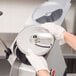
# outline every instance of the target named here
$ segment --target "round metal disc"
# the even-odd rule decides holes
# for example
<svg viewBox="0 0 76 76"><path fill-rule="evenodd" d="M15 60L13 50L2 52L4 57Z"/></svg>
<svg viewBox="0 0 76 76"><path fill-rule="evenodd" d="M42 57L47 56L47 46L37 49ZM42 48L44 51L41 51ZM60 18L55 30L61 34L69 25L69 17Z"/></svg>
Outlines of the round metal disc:
<svg viewBox="0 0 76 76"><path fill-rule="evenodd" d="M30 25L32 26L26 26L28 27L24 28L25 29L21 31L17 37L17 44L19 48L24 54L28 53L29 50L34 51L32 52L38 55L43 55L47 53L50 49L52 46L54 42L54 38L49 32L49 31L39 26L34 26Z"/></svg>

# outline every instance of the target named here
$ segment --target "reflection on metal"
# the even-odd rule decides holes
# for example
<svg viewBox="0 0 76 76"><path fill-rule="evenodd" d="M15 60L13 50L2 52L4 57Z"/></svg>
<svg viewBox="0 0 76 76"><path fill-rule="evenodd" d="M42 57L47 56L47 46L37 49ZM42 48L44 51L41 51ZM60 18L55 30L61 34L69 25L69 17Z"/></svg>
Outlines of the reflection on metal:
<svg viewBox="0 0 76 76"><path fill-rule="evenodd" d="M21 64L21 62L17 59L16 59L11 69L10 74L9 76L19 76L19 68Z"/></svg>

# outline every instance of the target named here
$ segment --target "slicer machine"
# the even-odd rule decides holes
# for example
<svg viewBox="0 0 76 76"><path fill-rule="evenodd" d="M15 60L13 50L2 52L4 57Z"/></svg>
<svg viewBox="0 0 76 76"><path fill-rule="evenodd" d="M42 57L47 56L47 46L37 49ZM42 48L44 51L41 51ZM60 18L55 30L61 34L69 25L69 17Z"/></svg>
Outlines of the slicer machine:
<svg viewBox="0 0 76 76"><path fill-rule="evenodd" d="M27 19L26 24L27 26L19 33L14 41L11 46L10 49L6 50L6 57L8 61L9 61L11 65L11 69L10 74L9 76L36 76L36 72L35 69L30 63L26 57L26 53L27 54L29 50L33 51L35 54L44 56L47 61L49 68L49 70L54 69L56 72L56 76L63 76L64 72L65 72L66 66L63 56L61 52L60 45L59 47L58 41L56 41L53 35L49 33L49 30L47 30L41 27L40 24L48 23L49 22L54 23L60 25L61 25L63 21L65 16L69 9L71 4L70 5L70 0L50 0L45 2L35 9L35 10L29 18Z"/></svg>

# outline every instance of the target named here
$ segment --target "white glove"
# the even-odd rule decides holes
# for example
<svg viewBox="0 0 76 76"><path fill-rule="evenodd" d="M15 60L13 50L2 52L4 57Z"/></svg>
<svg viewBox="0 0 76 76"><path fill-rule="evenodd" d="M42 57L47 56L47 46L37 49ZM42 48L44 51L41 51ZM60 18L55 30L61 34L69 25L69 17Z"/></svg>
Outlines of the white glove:
<svg viewBox="0 0 76 76"><path fill-rule="evenodd" d="M35 69L36 71L43 70L47 70L49 72L48 66L46 61L44 57L42 56L35 55L32 51L29 51L28 55L27 53L26 56L27 58L31 64Z"/></svg>
<svg viewBox="0 0 76 76"><path fill-rule="evenodd" d="M55 36L56 40L59 40L59 44L61 45L65 43L64 38L63 32L65 32L65 29L62 27L53 23L44 23L46 24L41 24L41 28L42 27L46 29L52 34Z"/></svg>

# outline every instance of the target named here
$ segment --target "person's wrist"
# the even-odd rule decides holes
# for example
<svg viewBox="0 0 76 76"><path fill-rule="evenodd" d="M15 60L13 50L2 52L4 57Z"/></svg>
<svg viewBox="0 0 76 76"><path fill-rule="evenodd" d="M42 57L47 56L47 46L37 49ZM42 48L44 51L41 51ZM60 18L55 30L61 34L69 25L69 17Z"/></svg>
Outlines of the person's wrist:
<svg viewBox="0 0 76 76"><path fill-rule="evenodd" d="M46 70L39 70L38 72L37 70L37 75L40 76L50 76L50 73Z"/></svg>
<svg viewBox="0 0 76 76"><path fill-rule="evenodd" d="M64 41L65 39L65 37L67 33L65 30L63 33Z"/></svg>

